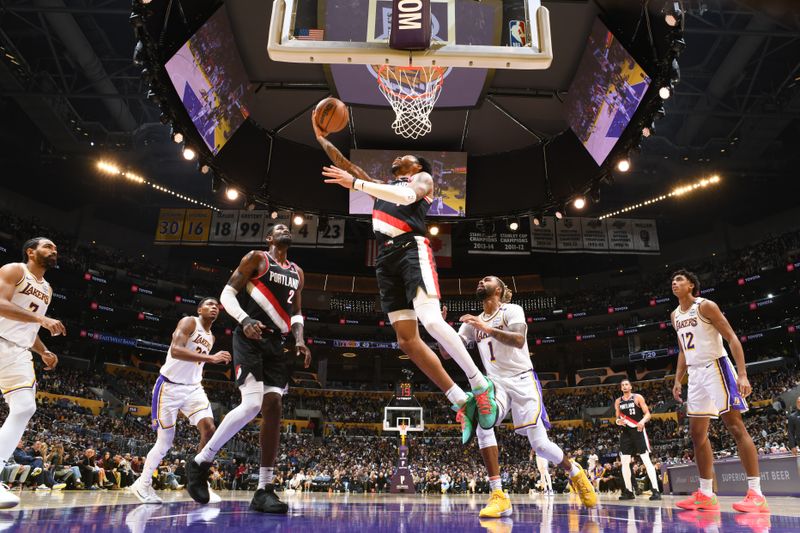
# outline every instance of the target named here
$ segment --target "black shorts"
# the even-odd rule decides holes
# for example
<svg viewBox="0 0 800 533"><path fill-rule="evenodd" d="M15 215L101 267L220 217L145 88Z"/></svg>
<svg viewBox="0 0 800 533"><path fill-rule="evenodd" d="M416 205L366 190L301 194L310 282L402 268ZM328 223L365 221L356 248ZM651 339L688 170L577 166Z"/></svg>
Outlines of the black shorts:
<svg viewBox="0 0 800 533"><path fill-rule="evenodd" d="M385 243L380 249L376 262L376 274L382 310L386 313L413 308L412 302L417 293L417 289L422 288L431 298L439 298L438 276L432 249L427 238L411 234L404 234Z"/></svg>
<svg viewBox="0 0 800 533"><path fill-rule="evenodd" d="M277 387L282 389L287 386L292 369L293 362L288 352L284 352L283 337L275 334L270 335L265 333L262 339L256 340L250 339L245 336L240 325L233 332L233 358L236 382L239 386L243 385L248 374L252 374L255 379L267 386Z"/></svg>
<svg viewBox="0 0 800 533"><path fill-rule="evenodd" d="M646 429L640 432L634 428L626 428L628 427L622 429L622 433L620 436L620 453L624 455L638 455L650 452L649 440L646 433Z"/></svg>

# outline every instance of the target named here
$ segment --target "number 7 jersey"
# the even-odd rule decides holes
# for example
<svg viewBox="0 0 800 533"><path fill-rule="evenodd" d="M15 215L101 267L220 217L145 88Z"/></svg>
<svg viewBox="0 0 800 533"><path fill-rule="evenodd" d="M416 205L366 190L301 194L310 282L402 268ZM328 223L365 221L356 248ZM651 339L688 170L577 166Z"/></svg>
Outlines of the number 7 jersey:
<svg viewBox="0 0 800 533"><path fill-rule="evenodd" d="M466 342L475 341L488 376L504 378L516 376L521 373L532 370L532 365L527 343L527 338L522 347L518 348L510 346L467 324L462 324L459 330L459 334ZM505 330L513 324L526 324L524 312L520 306L515 304L502 304L494 314L487 316L482 312L478 319L494 328ZM527 327L523 335L527 336Z"/></svg>
<svg viewBox="0 0 800 533"><path fill-rule="evenodd" d="M240 303L244 311L252 318L260 321L277 332L285 334L291 330L291 308L300 284L300 276L296 265L290 261L281 265L266 252L261 251L267 266L256 276L246 284L246 291L239 294Z"/></svg>

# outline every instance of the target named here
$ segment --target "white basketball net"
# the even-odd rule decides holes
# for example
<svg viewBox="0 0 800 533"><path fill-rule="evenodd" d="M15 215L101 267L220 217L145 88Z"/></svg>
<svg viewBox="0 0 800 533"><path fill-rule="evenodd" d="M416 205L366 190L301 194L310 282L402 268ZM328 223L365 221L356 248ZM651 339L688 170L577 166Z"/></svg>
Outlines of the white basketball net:
<svg viewBox="0 0 800 533"><path fill-rule="evenodd" d="M435 66L425 67L410 66L406 67L394 67L387 65L381 65L378 70L378 84L381 91L394 110L396 118L392 124L395 133L406 138L416 139L427 134L433 129L429 116L435 105L441 93L443 82L444 68Z"/></svg>

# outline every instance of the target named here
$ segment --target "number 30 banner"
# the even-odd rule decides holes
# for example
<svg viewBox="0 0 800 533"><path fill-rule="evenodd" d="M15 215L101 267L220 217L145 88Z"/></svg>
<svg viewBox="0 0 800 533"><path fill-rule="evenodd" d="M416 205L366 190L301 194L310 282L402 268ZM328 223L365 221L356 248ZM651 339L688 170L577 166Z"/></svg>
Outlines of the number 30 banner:
<svg viewBox="0 0 800 533"><path fill-rule="evenodd" d="M290 213L281 213L277 219L271 219L269 211L226 210L213 211L206 209L185 209L163 208L160 213L155 236L155 244L184 245L239 246L257 246L262 244L274 225L283 224L291 227L294 245L309 247L343 247L345 223L344 219L322 218L307 214L303 224L295 225L291 223Z"/></svg>

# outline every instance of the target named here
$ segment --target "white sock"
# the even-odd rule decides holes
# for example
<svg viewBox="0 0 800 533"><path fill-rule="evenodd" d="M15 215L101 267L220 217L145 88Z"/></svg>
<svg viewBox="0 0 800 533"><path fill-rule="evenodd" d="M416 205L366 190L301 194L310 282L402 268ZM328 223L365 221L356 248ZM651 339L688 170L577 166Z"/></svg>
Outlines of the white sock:
<svg viewBox="0 0 800 533"><path fill-rule="evenodd" d="M755 492L760 496L763 496L762 491L761 493L760 477L747 477L748 489L749 489Z"/></svg>
<svg viewBox="0 0 800 533"><path fill-rule="evenodd" d="M709 479L699 478L700 488L700 492L707 496L714 496L713 489L713 480Z"/></svg>
<svg viewBox="0 0 800 533"><path fill-rule="evenodd" d="M499 476L495 477L490 477L489 479L490 489L491 491L498 490L502 490L502 483L501 478L502 477Z"/></svg>
<svg viewBox="0 0 800 533"><path fill-rule="evenodd" d="M580 467L579 467L577 462L573 461L571 461L571 465L570 474L569 472L570 477L574 477L576 475L580 472Z"/></svg>
<svg viewBox="0 0 800 533"><path fill-rule="evenodd" d="M263 467L263 466L259 468L259 478L258 489L263 489L267 485L272 483L274 478L274 467Z"/></svg>
<svg viewBox="0 0 800 533"><path fill-rule="evenodd" d="M653 491L658 491L658 479L656 471L654 466L650 458L649 453L644 453L639 455L646 469L651 485Z"/></svg>
<svg viewBox="0 0 800 533"><path fill-rule="evenodd" d="M219 425L210 440L205 446L196 456L194 460L198 465L211 462L214 458L216 454L230 439L259 414L263 398L263 392L259 390L255 392L242 393L242 403L228 413Z"/></svg>
<svg viewBox="0 0 800 533"><path fill-rule="evenodd" d="M35 393L35 389L20 389L5 396L5 400L9 407L9 413L5 420L0 427L0 459L5 463L12 454L23 434L30 419L36 411Z"/></svg>
<svg viewBox="0 0 800 533"><path fill-rule="evenodd" d="M153 474L171 447L174 439L175 431L175 427L166 430L158 428L157 438L156 442L147 455L140 478L144 485L151 485Z"/></svg>
<svg viewBox="0 0 800 533"><path fill-rule="evenodd" d="M466 393L457 385L455 384L446 392L446 396L450 402L454 405L462 406L466 403L467 399Z"/></svg>
<svg viewBox="0 0 800 533"><path fill-rule="evenodd" d="M631 455L621 455L621 468L625 487L627 491L633 492L632 481L632 475L630 466L631 462Z"/></svg>

